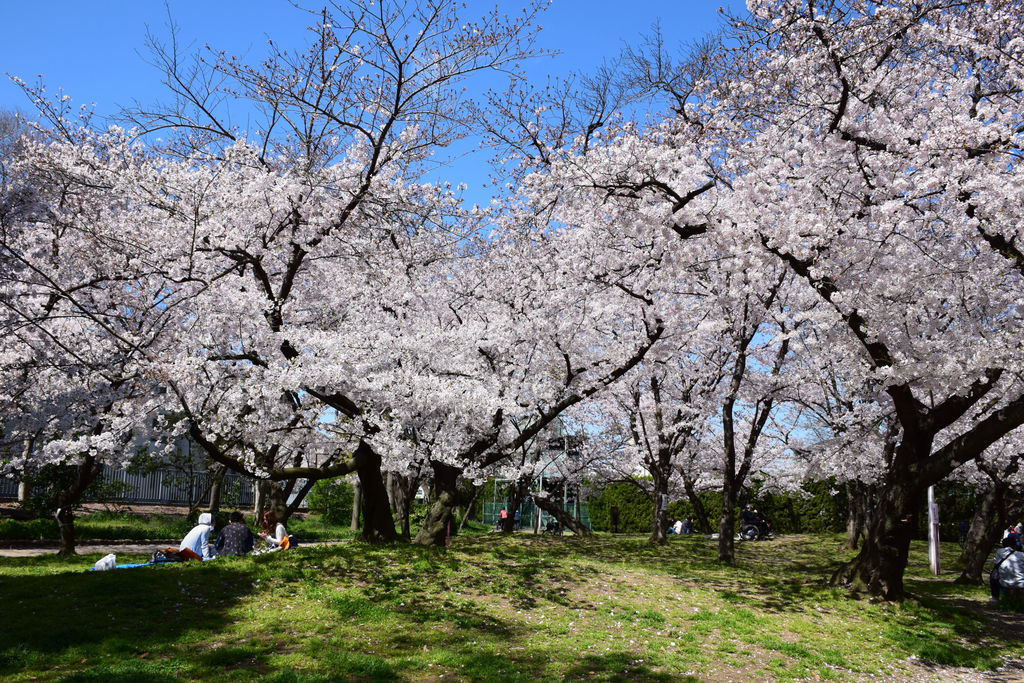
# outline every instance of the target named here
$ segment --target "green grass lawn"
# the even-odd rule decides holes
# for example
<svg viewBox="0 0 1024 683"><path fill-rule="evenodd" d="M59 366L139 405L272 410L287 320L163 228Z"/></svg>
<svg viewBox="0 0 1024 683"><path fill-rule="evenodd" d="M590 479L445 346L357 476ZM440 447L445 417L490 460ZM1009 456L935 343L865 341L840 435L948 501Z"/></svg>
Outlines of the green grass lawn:
<svg viewBox="0 0 1024 683"><path fill-rule="evenodd" d="M999 666L1003 658L1019 656L1022 641L1019 613L988 610L984 588L953 586L954 573L930 577L923 544L915 544L907 583L914 598L898 605L851 599L823 581L844 554L836 537L788 536L767 542L739 546L736 567L717 564L713 542L700 538L674 538L667 548L650 548L642 536L600 536L595 539L487 535L457 537L448 551L399 545L376 547L354 542L328 547L309 547L256 557L98 573L86 571L100 555L84 555L64 563L54 558L0 559L0 668L5 679L94 681L167 679L374 680L465 680L498 681L575 680L866 680L871 678L947 680ZM118 556L119 563L145 559Z"/></svg>

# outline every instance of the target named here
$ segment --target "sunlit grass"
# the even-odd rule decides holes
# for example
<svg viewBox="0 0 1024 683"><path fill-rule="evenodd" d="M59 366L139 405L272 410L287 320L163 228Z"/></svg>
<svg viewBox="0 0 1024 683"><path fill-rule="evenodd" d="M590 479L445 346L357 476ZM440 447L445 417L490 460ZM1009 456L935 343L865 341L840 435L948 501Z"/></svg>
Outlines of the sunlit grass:
<svg viewBox="0 0 1024 683"><path fill-rule="evenodd" d="M310 547L257 557L99 573L85 571L99 555L63 562L49 557L0 561L0 668L11 679L146 680L157 671L167 679L374 680L705 680L709 679L856 680L877 676L914 679L921 661L980 670L994 668L1021 648L985 607L983 588L951 586L952 574L931 578L923 550L915 546L907 583L915 597L898 606L852 599L823 580L848 553L839 550L838 538L795 536L739 547L736 566L719 565L712 541L680 538L665 548L650 548L643 537L555 538L491 534L456 538L448 551L407 546L370 546L355 542L329 547Z"/></svg>

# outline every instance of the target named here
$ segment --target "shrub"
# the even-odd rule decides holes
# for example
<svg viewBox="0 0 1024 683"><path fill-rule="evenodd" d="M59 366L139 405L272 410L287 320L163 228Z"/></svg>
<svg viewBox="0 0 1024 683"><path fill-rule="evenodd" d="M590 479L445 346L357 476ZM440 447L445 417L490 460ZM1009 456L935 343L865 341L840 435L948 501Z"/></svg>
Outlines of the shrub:
<svg viewBox="0 0 1024 683"><path fill-rule="evenodd" d="M354 498L354 490L352 485L340 479L317 481L306 497L305 501L310 511L318 513L324 522L336 525L341 525L351 520Z"/></svg>
<svg viewBox="0 0 1024 683"><path fill-rule="evenodd" d="M627 483L612 483L598 495L590 497L587 501L591 523L594 529L600 531L611 531L611 509L616 506L619 511L619 522L616 531L637 533L650 532L653 522L653 509L649 497L635 485Z"/></svg>

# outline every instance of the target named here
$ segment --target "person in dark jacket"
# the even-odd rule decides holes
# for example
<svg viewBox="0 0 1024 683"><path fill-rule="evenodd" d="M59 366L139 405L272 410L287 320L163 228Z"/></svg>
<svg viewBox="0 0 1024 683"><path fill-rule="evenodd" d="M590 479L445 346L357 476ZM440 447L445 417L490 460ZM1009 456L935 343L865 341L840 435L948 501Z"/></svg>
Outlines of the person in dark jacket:
<svg viewBox="0 0 1024 683"><path fill-rule="evenodd" d="M758 524L758 514L752 505L747 505L740 513L741 525Z"/></svg>
<svg viewBox="0 0 1024 683"><path fill-rule="evenodd" d="M229 523L220 533L217 539L215 547L217 555L227 555L244 556L253 550L255 545L253 533L244 522L244 518L239 511L232 511L229 516Z"/></svg>

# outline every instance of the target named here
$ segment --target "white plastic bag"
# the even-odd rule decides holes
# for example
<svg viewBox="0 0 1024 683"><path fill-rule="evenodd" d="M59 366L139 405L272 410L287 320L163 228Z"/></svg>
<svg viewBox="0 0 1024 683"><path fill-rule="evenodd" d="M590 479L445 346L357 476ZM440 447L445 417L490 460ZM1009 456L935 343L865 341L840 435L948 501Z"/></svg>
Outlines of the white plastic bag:
<svg viewBox="0 0 1024 683"><path fill-rule="evenodd" d="M95 571L104 571L114 569L116 565L116 558L115 554L108 554L95 563L94 568Z"/></svg>

